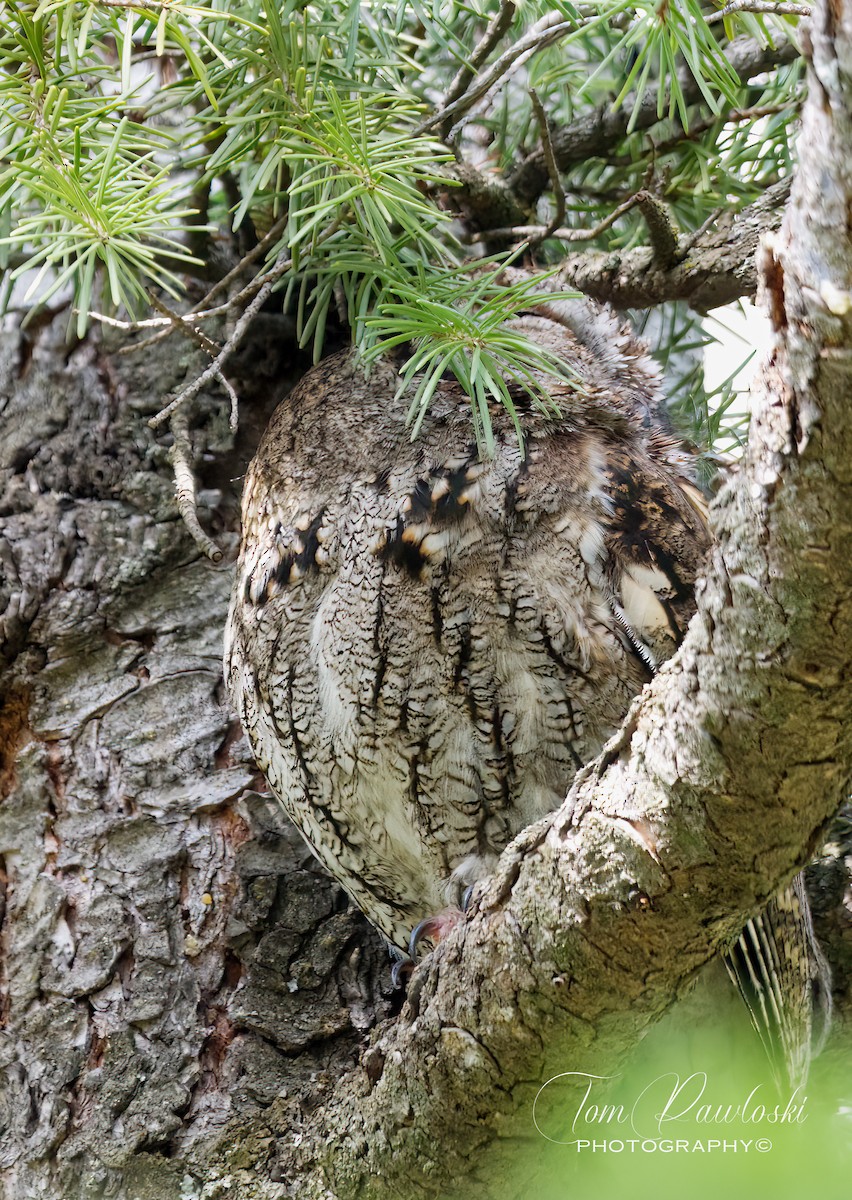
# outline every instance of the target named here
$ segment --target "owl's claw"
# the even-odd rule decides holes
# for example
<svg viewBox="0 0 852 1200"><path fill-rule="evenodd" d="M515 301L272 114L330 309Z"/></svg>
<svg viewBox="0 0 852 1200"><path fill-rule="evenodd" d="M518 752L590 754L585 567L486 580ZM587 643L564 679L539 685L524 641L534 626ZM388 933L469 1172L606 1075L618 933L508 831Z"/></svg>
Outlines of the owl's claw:
<svg viewBox="0 0 852 1200"><path fill-rule="evenodd" d="M412 931L409 941L409 954L414 965L418 962L417 947L419 942L428 937L435 945L453 928L462 920L464 913L462 909L452 907L426 918L418 923Z"/></svg>
<svg viewBox="0 0 852 1200"><path fill-rule="evenodd" d="M411 959L400 957L393 962L391 969L391 981L392 985L395 990L401 988L408 976L412 973L415 964Z"/></svg>
<svg viewBox="0 0 852 1200"><path fill-rule="evenodd" d="M432 932L431 927L436 918L430 917L422 920L414 927L410 936L408 947L411 960L416 963L417 961L417 946L420 939L427 936L432 937Z"/></svg>

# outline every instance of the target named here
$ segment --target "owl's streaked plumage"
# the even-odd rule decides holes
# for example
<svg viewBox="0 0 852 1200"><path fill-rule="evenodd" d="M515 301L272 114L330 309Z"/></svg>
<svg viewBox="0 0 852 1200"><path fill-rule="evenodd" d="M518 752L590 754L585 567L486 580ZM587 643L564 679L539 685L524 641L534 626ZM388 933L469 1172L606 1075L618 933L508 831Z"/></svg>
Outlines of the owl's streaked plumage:
<svg viewBox="0 0 852 1200"><path fill-rule="evenodd" d="M561 416L546 415L517 395L525 444L521 447L508 414L493 406L496 452L483 461L472 438L468 400L451 380L439 386L418 438L412 442L394 364L380 361L367 378L352 352L341 353L314 368L276 410L247 474L243 503L243 538L228 629L226 663L229 686L261 770L316 854L393 946L406 950L413 926L457 900L465 887L489 872L505 844L528 823L560 804L573 777L620 725L631 700L678 643L694 608L693 583L709 543L704 501L692 475L691 460L666 429L659 372L627 327L588 301L557 301L542 294L540 306L510 323L568 363L573 381L548 380Z"/></svg>
<svg viewBox="0 0 852 1200"><path fill-rule="evenodd" d="M494 411L496 454L482 462L471 434L469 400L450 382L439 389L418 439L412 442L393 364L381 362L368 377L350 352L316 366L277 409L247 475L243 503L243 542L229 627L228 678L260 768L315 852L392 944L405 949L412 927L490 869L501 850L520 829L561 802L572 776L615 730L657 661L670 655L691 613L694 576L708 541L700 494L689 476L685 456L661 426L659 377L641 348L614 320L584 303L555 303L514 323L565 359L585 384L586 394L552 380L560 420L531 409L522 415L526 441L522 451L508 415Z"/></svg>

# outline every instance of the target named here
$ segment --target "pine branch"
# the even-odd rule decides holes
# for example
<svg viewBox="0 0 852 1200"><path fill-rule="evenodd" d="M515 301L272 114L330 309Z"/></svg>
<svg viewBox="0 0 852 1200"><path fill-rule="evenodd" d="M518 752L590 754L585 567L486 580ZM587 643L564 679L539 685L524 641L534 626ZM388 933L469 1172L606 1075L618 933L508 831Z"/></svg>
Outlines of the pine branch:
<svg viewBox="0 0 852 1200"><path fill-rule="evenodd" d="M579 117L569 125L551 130L553 150L560 172L595 157L602 157L627 135L634 104L629 96L615 112L607 105ZM798 57L799 51L791 42L782 42L776 47L763 46L750 39L738 39L727 48L727 58L742 83L762 73L792 62ZM531 206L548 185L549 177L546 157L542 149L529 154L507 179L507 187L520 204ZM640 101L633 129L648 129L659 121L659 113L668 106L665 100L661 108L657 89L648 89ZM680 81L686 104L695 103L701 99L701 89L692 74L685 73Z"/></svg>

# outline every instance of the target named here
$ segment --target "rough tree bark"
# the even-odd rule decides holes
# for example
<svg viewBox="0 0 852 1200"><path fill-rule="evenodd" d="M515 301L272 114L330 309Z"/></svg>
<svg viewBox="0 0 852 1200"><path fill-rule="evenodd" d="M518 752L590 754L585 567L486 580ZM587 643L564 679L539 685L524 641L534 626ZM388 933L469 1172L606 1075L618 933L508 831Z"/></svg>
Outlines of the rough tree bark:
<svg viewBox="0 0 852 1200"><path fill-rule="evenodd" d="M117 357L102 343L64 346L64 312L35 339L8 337L3 341L3 636L6 664L0 734L4 762L0 832L4 894L0 1124L0 1160L6 1197L184 1197L196 1194L192 1181L216 1176L207 1161L219 1131L245 1121L239 1152L261 1182L257 1194L275 1196L275 1148L258 1117L276 1097L298 1126L301 1102L350 1064L361 1033L387 1012L391 990L385 951L269 799L222 695L221 642L232 572L202 560L176 515L167 452L146 424L166 389L203 365L180 345L171 356ZM278 347L293 347L292 328L266 318L250 351L251 373L242 382L244 431L235 447L222 399L208 400L196 435L209 453L205 516L234 533L240 474L275 401L305 366L287 363Z"/></svg>
<svg viewBox="0 0 852 1200"><path fill-rule="evenodd" d="M201 561L175 515L165 450L144 422L167 390L199 365L173 354L123 358L99 341L62 348L60 316L34 338L3 341L0 379L7 380L2 441L5 676L0 715L3 999L0 1159L7 1197L239 1197L436 1195L473 1169L485 1194L515 1153L538 1083L594 1042L595 1069L603 1074L682 991L686 982L806 858L843 798L852 764L852 170L852 9L832 0L813 16L814 63L797 179L783 229L765 255L766 292L779 338L743 468L724 488L714 509L719 542L684 649L637 702L621 735L577 780L564 808L520 837L465 922L415 974L401 1015L363 1038L393 1007L384 951L268 801L220 692L220 641L231 571ZM236 444L227 432L226 404L209 396L199 408L198 446L206 445L204 517L233 548L237 481L259 428L292 371L273 350L289 342L273 318L243 359L244 430Z"/></svg>

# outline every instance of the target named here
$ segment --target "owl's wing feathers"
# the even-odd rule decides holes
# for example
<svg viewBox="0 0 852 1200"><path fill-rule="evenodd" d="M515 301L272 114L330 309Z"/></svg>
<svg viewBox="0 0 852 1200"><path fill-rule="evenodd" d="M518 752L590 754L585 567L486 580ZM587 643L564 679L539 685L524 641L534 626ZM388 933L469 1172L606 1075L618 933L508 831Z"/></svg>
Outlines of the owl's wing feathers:
<svg viewBox="0 0 852 1200"><path fill-rule="evenodd" d="M805 1086L812 1057L820 1052L830 1026L832 1006L830 969L815 936L803 875L799 875L773 899L764 911L749 921L737 942L725 959L726 966L744 1001L769 1059L779 1092L784 1093L787 1085L794 1091Z"/></svg>
<svg viewBox="0 0 852 1200"><path fill-rule="evenodd" d="M629 376L633 389L645 388L642 406L600 387L580 396L561 388L559 419L526 407L523 450L506 415L495 411L496 454L483 462L469 433L468 400L451 384L442 384L418 440L412 444L392 367L380 363L368 380L349 354L323 362L277 411L246 479L240 577L229 625L228 675L261 767L316 853L392 941L403 947L414 923L447 901L447 884L461 888L486 873L511 835L560 802L573 774L610 736L655 663L672 652L688 614L692 581L708 535L682 493L686 474L652 449L649 438L663 436L652 416L658 401L642 367ZM568 339L569 357L588 376L588 347ZM538 317L527 331L543 336Z"/></svg>
<svg viewBox="0 0 852 1200"><path fill-rule="evenodd" d="M682 639L694 610L694 585L709 543L705 501L694 481L674 468L665 472L655 460L634 446L626 451L617 446L610 452L607 471L612 508L607 530L613 611L653 670L673 654Z"/></svg>

